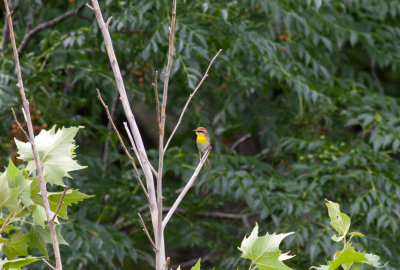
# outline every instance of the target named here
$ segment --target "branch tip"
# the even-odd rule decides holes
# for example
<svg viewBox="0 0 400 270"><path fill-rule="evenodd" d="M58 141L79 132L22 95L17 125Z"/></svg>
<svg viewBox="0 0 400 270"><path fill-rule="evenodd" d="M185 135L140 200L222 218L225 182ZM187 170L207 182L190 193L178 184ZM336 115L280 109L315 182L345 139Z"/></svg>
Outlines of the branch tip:
<svg viewBox="0 0 400 270"><path fill-rule="evenodd" d="M87 3L84 5L87 7L92 11L94 11L93 7L91 6Z"/></svg>

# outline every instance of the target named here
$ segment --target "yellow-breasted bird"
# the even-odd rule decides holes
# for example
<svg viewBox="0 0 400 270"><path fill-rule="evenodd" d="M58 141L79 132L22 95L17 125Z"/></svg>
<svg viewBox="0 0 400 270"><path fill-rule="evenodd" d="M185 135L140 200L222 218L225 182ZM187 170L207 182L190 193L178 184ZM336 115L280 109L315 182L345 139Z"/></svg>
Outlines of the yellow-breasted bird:
<svg viewBox="0 0 400 270"><path fill-rule="evenodd" d="M196 142L200 157L200 161L203 153L204 154L208 148L211 144L210 137L206 128L202 127L198 127L194 130L193 130L196 134L197 135ZM205 162L205 166L207 167L211 166L209 164L208 158Z"/></svg>

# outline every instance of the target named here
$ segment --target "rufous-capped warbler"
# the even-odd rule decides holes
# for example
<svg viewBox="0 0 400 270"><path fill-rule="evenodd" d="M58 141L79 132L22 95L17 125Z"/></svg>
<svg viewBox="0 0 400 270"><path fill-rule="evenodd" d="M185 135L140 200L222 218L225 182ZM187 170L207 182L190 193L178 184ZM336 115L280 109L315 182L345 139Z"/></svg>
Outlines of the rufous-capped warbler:
<svg viewBox="0 0 400 270"><path fill-rule="evenodd" d="M211 144L210 139L210 137L206 128L202 127L198 127L194 130L193 130L196 134L197 135L196 142L200 157L200 161L203 153L204 154ZM208 158L205 162L205 166L207 167L211 166L209 164Z"/></svg>

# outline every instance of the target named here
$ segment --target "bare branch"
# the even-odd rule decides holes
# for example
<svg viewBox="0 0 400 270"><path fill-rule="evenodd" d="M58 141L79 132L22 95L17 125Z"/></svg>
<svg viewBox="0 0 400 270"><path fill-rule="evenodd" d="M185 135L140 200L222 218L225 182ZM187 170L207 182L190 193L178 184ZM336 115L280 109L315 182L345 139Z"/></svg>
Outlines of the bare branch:
<svg viewBox="0 0 400 270"><path fill-rule="evenodd" d="M92 9L95 15L98 24L103 36L105 46L107 53L113 72L118 90L120 95L120 99L130 127L134 140L138 149L140 149L146 156L146 152L141 135L134 116L129 103L123 80L116 56L114 51L112 42L110 34L107 28L102 15L99 4L97 0L92 0ZM151 200L150 203L150 210L152 215L152 219L153 227L157 224L157 209L156 205L157 203L156 199L154 183L153 176L152 172L147 162L139 162L142 166L146 179L147 191ZM142 159L139 155L137 159ZM154 231L156 232L156 228Z"/></svg>
<svg viewBox="0 0 400 270"><path fill-rule="evenodd" d="M138 151L142 158L145 159L145 160L149 165L155 177L158 177L158 173L157 172L152 165L148 159L149 158L145 155L144 154L141 150L138 149Z"/></svg>
<svg viewBox="0 0 400 270"><path fill-rule="evenodd" d="M139 154L138 150L131 133L129 128L127 122L122 123L124 124L125 130L127 134L131 144L133 150L138 160L141 167L143 168L143 166L141 156L139 156Z"/></svg>
<svg viewBox="0 0 400 270"><path fill-rule="evenodd" d="M41 259L52 269L55 270L57 269L52 265L44 258Z"/></svg>
<svg viewBox="0 0 400 270"><path fill-rule="evenodd" d="M94 11L93 7L91 6L87 3L84 5L87 7L92 11Z"/></svg>
<svg viewBox="0 0 400 270"><path fill-rule="evenodd" d="M108 18L105 25L106 25L106 26L108 30L109 25L111 22L113 18L113 16L112 16Z"/></svg>
<svg viewBox="0 0 400 270"><path fill-rule="evenodd" d="M212 146L210 146L206 151L203 156L196 169L191 177L178 197L171 208L170 209L164 219L162 223L163 229L164 229L168 222L171 217L181 202L183 198L186 194L187 192L193 184L197 177L200 171L212 150Z"/></svg>
<svg viewBox="0 0 400 270"><path fill-rule="evenodd" d="M29 106L29 102L26 97L22 77L21 70L17 48L15 38L13 27L12 19L7 0L4 0L4 4L5 6L8 19L9 30L10 34L10 38L12 45L18 80L17 86L18 86L23 104L24 108L29 137L33 155L34 157L35 163L40 185L40 192L43 203L44 208L50 231L56 263L56 270L62 270L62 264L60 251L57 238L56 233L55 225L51 218L51 212L47 194L46 182L45 182L42 165L40 159L36 145L35 140L32 122L30 114Z"/></svg>
<svg viewBox="0 0 400 270"><path fill-rule="evenodd" d="M55 25L60 23L66 19L76 14L76 10L70 10L55 18L49 21L44 22L38 25L29 31L24 37L24 38L18 48L18 53L21 54L21 53L27 44L30 39L38 32L51 27Z"/></svg>
<svg viewBox="0 0 400 270"><path fill-rule="evenodd" d="M18 120L14 110L13 108L11 109L14 117L14 119L16 123L25 136L28 141L30 142L30 139L28 135L25 130L24 130L22 126Z"/></svg>
<svg viewBox="0 0 400 270"><path fill-rule="evenodd" d="M64 189L64 191L61 198L58 206L51 220L53 223L55 219L56 218L59 211L63 203L64 199L64 198L69 187L67 186L65 186Z"/></svg>
<svg viewBox="0 0 400 270"><path fill-rule="evenodd" d="M106 173L108 162L107 163L109 149L110 143L110 139L108 136L105 142L103 157L102 176L102 178L104 178ZM114 95L111 107L111 111L110 113L111 119L114 119L115 117L116 107L118 99L119 93L118 95L118 91L116 91ZM107 130L111 130L112 126L110 120L107 126Z"/></svg>
<svg viewBox="0 0 400 270"><path fill-rule="evenodd" d="M248 133L247 134L243 136L233 143L232 147L230 148L233 150L240 144L252 136L250 135L252 134Z"/></svg>
<svg viewBox="0 0 400 270"><path fill-rule="evenodd" d="M195 89L190 95L182 111L178 121L166 144L165 143L164 152L166 151L169 144L178 128L181 123L183 116L191 100L198 90L204 81L208 76L208 73L215 60L219 55L222 51L222 49L221 48L213 58L210 63L203 77Z"/></svg>
<svg viewBox="0 0 400 270"><path fill-rule="evenodd" d="M111 125L115 132L125 153L128 157L136 173L137 178L145 195L150 204L151 202L151 201L148 193L141 179L135 163L133 158L130 154L124 143L120 134L113 121L107 105L104 102L98 89L96 89L98 94L98 98L102 104L107 114L107 116Z"/></svg>
<svg viewBox="0 0 400 270"><path fill-rule="evenodd" d="M140 213L138 211L138 215L140 219L140 222L142 226L144 231L145 231L146 235L148 238L150 242L153 247L153 248L156 253L158 249L157 248L148 231L146 226Z"/></svg>

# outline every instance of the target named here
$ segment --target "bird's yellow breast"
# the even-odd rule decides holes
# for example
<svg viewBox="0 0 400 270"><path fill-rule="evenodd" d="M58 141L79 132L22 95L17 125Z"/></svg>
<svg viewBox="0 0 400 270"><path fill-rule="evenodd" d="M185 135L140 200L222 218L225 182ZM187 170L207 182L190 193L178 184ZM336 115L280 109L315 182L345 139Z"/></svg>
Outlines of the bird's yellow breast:
<svg viewBox="0 0 400 270"><path fill-rule="evenodd" d="M197 134L197 143L206 143L208 140L209 139L205 136L201 134Z"/></svg>

